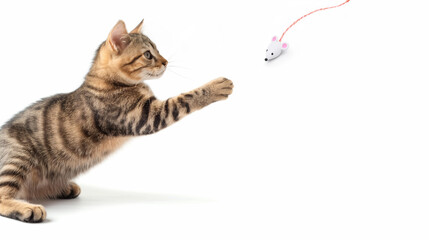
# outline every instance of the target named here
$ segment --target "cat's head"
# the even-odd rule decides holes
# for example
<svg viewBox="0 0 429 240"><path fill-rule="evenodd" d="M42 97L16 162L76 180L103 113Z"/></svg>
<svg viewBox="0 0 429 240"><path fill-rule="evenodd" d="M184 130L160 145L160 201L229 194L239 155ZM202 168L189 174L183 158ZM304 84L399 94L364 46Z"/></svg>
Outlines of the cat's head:
<svg viewBox="0 0 429 240"><path fill-rule="evenodd" d="M158 78L163 74L166 69L168 62L163 56L161 56L155 44L146 36L141 32L143 21L134 29L128 33L124 23L121 19L113 28L109 34L107 39L100 47L95 58L93 69L116 79L119 79L125 83L134 84L144 80Z"/></svg>

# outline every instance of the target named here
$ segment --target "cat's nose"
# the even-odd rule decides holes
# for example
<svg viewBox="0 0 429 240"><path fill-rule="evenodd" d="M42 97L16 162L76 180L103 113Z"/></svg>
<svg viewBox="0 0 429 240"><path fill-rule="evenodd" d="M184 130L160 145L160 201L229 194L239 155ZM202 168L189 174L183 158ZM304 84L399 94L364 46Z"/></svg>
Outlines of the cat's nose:
<svg viewBox="0 0 429 240"><path fill-rule="evenodd" d="M268 61L267 57L266 59L265 57L265 61Z"/></svg>
<svg viewBox="0 0 429 240"><path fill-rule="evenodd" d="M159 56L159 61L165 68L167 66L168 62L168 60L161 56Z"/></svg>

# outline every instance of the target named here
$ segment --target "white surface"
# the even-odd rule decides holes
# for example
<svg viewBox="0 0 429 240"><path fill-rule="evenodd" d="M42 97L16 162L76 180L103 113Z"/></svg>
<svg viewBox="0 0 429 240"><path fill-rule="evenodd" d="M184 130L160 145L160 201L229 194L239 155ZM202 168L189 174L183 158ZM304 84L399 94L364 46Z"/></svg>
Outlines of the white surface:
<svg viewBox="0 0 429 240"><path fill-rule="evenodd" d="M235 82L235 91L228 101L215 104L152 136L138 138L130 142L103 163L76 180L82 186L82 195L77 200L44 202L49 218L44 224L26 224L0 217L0 239L81 239L114 237L123 239L429 239L429 211L429 150L429 76L428 72L429 36L426 31L429 20L424 1L353 0L343 7L309 16L292 28L284 38L291 45L286 54L267 64L264 60L265 50L273 35L280 35L289 24L309 11L341 2L332 0L313 0L299 1L285 0L280 1L113 1L4 1L0 8L1 124L36 99L57 93L71 91L79 86L90 65L94 52L118 19L123 19L130 30L145 17L144 31L171 62L169 70L162 79L149 82L157 96L163 99L197 87L219 76L226 76Z"/></svg>

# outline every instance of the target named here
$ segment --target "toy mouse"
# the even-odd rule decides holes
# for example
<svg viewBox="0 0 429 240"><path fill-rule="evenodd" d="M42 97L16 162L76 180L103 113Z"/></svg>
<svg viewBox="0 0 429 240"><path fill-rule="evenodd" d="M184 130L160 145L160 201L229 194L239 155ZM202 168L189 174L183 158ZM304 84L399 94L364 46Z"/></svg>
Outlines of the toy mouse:
<svg viewBox="0 0 429 240"><path fill-rule="evenodd" d="M286 43L282 43L279 41L277 41L277 37L275 35L272 39L271 43L269 45L266 50L266 56L265 61L271 60L277 58L281 54L283 50L287 50L288 46L288 44Z"/></svg>
<svg viewBox="0 0 429 240"><path fill-rule="evenodd" d="M281 55L282 52L288 48L288 44L286 43L282 43L282 40L286 32L291 28L298 22L304 18L316 12L325 10L335 8L342 6L350 1L351 0L345 0L345 2L335 6L328 7L317 9L301 17L291 24L283 33L279 40L277 40L277 36L273 37L271 42L266 50L266 54L265 61L273 60L274 59Z"/></svg>

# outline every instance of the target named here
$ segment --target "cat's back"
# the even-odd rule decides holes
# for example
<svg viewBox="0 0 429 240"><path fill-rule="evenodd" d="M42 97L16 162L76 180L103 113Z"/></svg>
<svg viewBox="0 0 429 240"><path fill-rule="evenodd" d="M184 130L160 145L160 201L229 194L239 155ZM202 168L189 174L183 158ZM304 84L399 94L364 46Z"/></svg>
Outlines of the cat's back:
<svg viewBox="0 0 429 240"><path fill-rule="evenodd" d="M37 126L43 116L48 108L52 107L67 99L69 94L58 94L53 96L42 99L32 104L12 117L11 119L2 126L0 132L0 136L4 137L4 134L10 132L11 128L17 127L17 125L25 125L26 128L31 131L37 130Z"/></svg>
<svg viewBox="0 0 429 240"><path fill-rule="evenodd" d="M32 104L14 116L0 128L0 162L7 157L8 153L13 150L14 146L19 145L28 145L32 140L39 141L43 137L42 135L47 121L52 121L53 117L52 114L48 114L48 110L57 106L62 102L67 101L69 94L59 94L42 99Z"/></svg>

